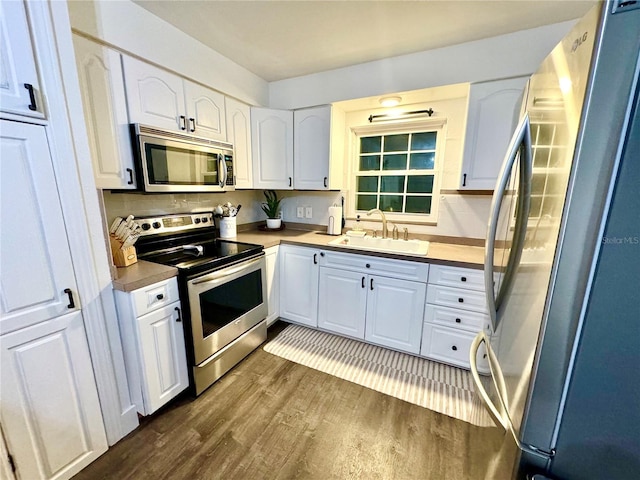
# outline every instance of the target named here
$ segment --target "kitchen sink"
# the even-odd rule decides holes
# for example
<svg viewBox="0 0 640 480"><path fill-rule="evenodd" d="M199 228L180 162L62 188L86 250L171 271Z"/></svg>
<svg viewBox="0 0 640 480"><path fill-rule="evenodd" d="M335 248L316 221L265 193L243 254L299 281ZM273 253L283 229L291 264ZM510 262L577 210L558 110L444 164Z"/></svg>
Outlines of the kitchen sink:
<svg viewBox="0 0 640 480"><path fill-rule="evenodd" d="M329 242L327 244L353 249L374 251L403 254L412 255L426 255L428 251L429 245L429 241L413 240L396 240L388 238L375 238L370 236L358 237L343 235Z"/></svg>

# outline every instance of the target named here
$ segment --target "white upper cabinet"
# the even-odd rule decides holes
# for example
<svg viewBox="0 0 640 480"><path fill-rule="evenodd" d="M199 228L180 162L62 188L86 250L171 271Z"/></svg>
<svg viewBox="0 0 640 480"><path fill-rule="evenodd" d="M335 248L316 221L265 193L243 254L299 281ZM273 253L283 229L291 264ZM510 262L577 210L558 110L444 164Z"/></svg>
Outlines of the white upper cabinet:
<svg viewBox="0 0 640 480"><path fill-rule="evenodd" d="M129 117L131 123L137 123L187 133L187 120L184 100L183 79L177 76L138 60L123 55L124 76L127 96Z"/></svg>
<svg viewBox="0 0 640 480"><path fill-rule="evenodd" d="M80 309L76 284L68 241L50 153L44 127L23 123L1 120L0 156L2 160L0 176L0 194L1 204L0 227L2 234L0 257L0 270L3 276L0 293L0 333L4 334ZM71 295L76 301L71 302Z"/></svg>
<svg viewBox="0 0 640 480"><path fill-rule="evenodd" d="M6 2L2 1L0 7L0 110L11 114L39 118L45 118L43 102L35 63L34 52L25 10L25 4L21 1Z"/></svg>
<svg viewBox="0 0 640 480"><path fill-rule="evenodd" d="M224 95L184 79L157 67L127 56L123 54L124 77L128 103L129 119L131 123L138 123L215 140L226 141L226 129Z"/></svg>
<svg viewBox="0 0 640 480"><path fill-rule="evenodd" d="M250 106L240 102L231 98L226 98L225 102L227 134L228 140L234 147L234 161L235 189L249 189L253 188L251 137L251 127Z"/></svg>
<svg viewBox="0 0 640 480"><path fill-rule="evenodd" d="M293 189L293 111L277 110L262 108L251 108L251 124L253 167L253 187L257 189L277 189L282 190Z"/></svg>
<svg viewBox="0 0 640 480"><path fill-rule="evenodd" d="M223 94L217 92L192 82L184 80L184 89L189 133L198 136L226 142L227 138L225 115L225 98Z"/></svg>
<svg viewBox="0 0 640 480"><path fill-rule="evenodd" d="M329 185L330 140L331 112L331 106L323 106L294 111L294 189L299 190L327 190Z"/></svg>
<svg viewBox="0 0 640 480"><path fill-rule="evenodd" d="M476 190L493 190L511 137L518 119L523 97L523 93L528 77L520 77L510 79L473 84L470 86L469 103L462 169L460 183L460 189Z"/></svg>
<svg viewBox="0 0 640 480"><path fill-rule="evenodd" d="M85 118L96 186L103 189L133 189L137 187L131 141L121 61L121 55L117 52L74 34L73 39Z"/></svg>
<svg viewBox="0 0 640 480"><path fill-rule="evenodd" d="M294 179L293 183L296 190L340 190L343 184L344 148L344 137L345 113L335 107L329 106L318 106L294 111Z"/></svg>

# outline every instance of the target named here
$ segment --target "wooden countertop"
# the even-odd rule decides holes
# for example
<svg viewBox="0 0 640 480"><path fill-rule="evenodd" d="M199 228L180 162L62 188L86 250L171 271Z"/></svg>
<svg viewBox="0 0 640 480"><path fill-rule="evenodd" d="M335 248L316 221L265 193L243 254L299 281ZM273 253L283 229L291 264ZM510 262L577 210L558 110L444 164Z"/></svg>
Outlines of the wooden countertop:
<svg viewBox="0 0 640 480"><path fill-rule="evenodd" d="M266 248L282 244L286 244L321 247L326 250L342 251L348 253L366 255L436 264L441 264L467 268L482 269L484 265L484 247L447 243L430 242L428 254L424 256L408 255L380 252L374 252L341 247L327 244L338 237L317 231L287 229L280 231L272 232L256 230L241 232L231 240L262 245ZM178 270L174 267L167 266L141 260L128 267L117 267L117 277L113 282L114 289L129 292L178 275Z"/></svg>

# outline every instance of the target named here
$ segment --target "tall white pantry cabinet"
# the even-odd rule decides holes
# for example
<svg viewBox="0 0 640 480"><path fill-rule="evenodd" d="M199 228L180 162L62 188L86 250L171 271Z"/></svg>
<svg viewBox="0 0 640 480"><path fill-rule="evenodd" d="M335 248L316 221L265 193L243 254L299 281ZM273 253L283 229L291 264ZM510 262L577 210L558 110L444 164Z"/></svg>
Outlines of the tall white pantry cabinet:
<svg viewBox="0 0 640 480"><path fill-rule="evenodd" d="M39 479L68 479L106 451L108 447L137 426L137 415L129 398L108 269L108 261L101 234L93 238L90 230L102 228L84 124L75 125L69 117L82 114L75 68L68 15L65 2L12 2L0 3L0 58L3 67L0 85L0 231L0 272L0 470L2 478ZM17 87L29 83L26 96ZM22 77L23 72L37 72L36 77Z"/></svg>

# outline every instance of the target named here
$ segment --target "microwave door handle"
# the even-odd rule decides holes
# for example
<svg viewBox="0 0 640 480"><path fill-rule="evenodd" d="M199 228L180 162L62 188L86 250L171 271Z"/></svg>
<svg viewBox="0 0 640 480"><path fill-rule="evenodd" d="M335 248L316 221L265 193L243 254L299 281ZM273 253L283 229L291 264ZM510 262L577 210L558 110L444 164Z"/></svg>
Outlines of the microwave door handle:
<svg viewBox="0 0 640 480"><path fill-rule="evenodd" d="M226 164L224 160L224 156L220 153L218 160L218 172L219 184L220 188L224 188L227 179Z"/></svg>
<svg viewBox="0 0 640 480"><path fill-rule="evenodd" d="M530 142L529 115L525 114L519 123L512 138L501 170L492 201L491 210L487 232L487 238L485 246L485 257L484 274L485 292L489 314L493 330L495 331L497 327L497 314L496 297L494 287L494 263L495 245L500 212L502 203L507 185L511 176L511 172L521 145L524 139L527 134Z"/></svg>

